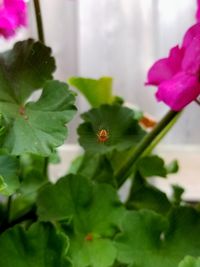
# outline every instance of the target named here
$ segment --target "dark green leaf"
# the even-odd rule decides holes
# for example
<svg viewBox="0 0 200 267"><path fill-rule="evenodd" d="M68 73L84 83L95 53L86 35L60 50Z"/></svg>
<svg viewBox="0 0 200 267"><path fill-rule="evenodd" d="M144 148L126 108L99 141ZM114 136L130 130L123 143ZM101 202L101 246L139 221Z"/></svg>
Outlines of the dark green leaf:
<svg viewBox="0 0 200 267"><path fill-rule="evenodd" d="M155 187L149 184L141 177L139 173L137 173L134 178L133 181L129 198L127 203L127 207L130 209L149 209L161 214L167 214L171 208L171 204L166 195L166 194L159 190Z"/></svg>
<svg viewBox="0 0 200 267"><path fill-rule="evenodd" d="M30 40L23 41L16 43L13 49L1 54L0 55L0 83L1 87L0 92L0 101L5 102L19 104L23 105L25 100L30 96L33 91L42 87L46 81L52 79L52 74L55 70L55 63L54 59L51 55L51 49L39 42L29 39Z"/></svg>
<svg viewBox="0 0 200 267"><path fill-rule="evenodd" d="M145 133L138 124L138 121L134 117L134 111L128 108L117 105L104 105L99 108L90 110L89 112L83 114L82 117L85 122L80 125L78 129L78 133L80 137L79 141L86 151L94 153L101 153L99 154L110 152L114 150L121 151L134 146L142 139ZM101 130L105 130L107 132L108 140L104 142L101 142L98 136Z"/></svg>
<svg viewBox="0 0 200 267"><path fill-rule="evenodd" d="M116 241L116 245L118 249L118 259L120 262L130 264L131 266L144 267L176 267L183 258L188 255L194 256L196 257L200 255L200 241L199 237L200 233L200 214L195 209L187 207L181 207L173 210L168 220L159 215L150 211L130 212L124 219L122 230L122 233L117 236Z"/></svg>
<svg viewBox="0 0 200 267"><path fill-rule="evenodd" d="M175 205L180 205L180 204L182 200L182 194L184 193L184 189L181 187L177 185L172 185L173 193L172 197L172 201L173 201Z"/></svg>
<svg viewBox="0 0 200 267"><path fill-rule="evenodd" d="M22 227L18 226L8 230L1 235L0 236L0 266L5 267L57 267L66 267L70 266L66 256L66 252L68 248L68 239L62 234L58 234L53 226L49 224L40 224L33 224L28 230L24 230Z"/></svg>

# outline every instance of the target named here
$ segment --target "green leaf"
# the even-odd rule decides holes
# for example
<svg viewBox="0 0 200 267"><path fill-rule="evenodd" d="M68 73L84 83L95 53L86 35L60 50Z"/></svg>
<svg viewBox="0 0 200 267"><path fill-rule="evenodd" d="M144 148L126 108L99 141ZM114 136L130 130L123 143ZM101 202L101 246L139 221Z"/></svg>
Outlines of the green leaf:
<svg viewBox="0 0 200 267"><path fill-rule="evenodd" d="M20 187L15 195L12 199L12 201L10 211L10 218L9 216L10 221L15 220L20 217L21 217L29 211L32 210L35 203L38 191L38 190L48 182L47 177L44 176L39 170L35 169L32 169L28 171L30 172L26 172L26 174L21 182Z"/></svg>
<svg viewBox="0 0 200 267"><path fill-rule="evenodd" d="M183 258L188 255L196 257L200 255L200 241L199 237L200 233L200 214L195 209L188 207L183 207L174 209L168 219L165 219L161 216L153 212L149 211L130 212L124 219L122 229L122 233L116 237L116 246L118 250L118 260L123 263L130 264L131 266L144 267L176 267Z"/></svg>
<svg viewBox="0 0 200 267"><path fill-rule="evenodd" d="M129 197L127 203L127 207L130 209L139 209L137 210L144 209L149 209L161 214L167 214L171 208L171 204L167 197L165 193L159 190L155 187L147 183L146 180L141 177L139 173L136 173L136 174L133 180Z"/></svg>
<svg viewBox="0 0 200 267"><path fill-rule="evenodd" d="M82 117L85 122L80 125L78 129L78 133L80 137L79 141L86 151L93 153L99 153L101 154L113 151L114 150L121 151L134 146L144 137L145 133L142 129L138 124L138 121L134 117L134 111L128 108L117 105L103 105L99 108L93 109L83 114ZM107 132L108 140L104 142L101 142L98 137L101 130L105 130Z"/></svg>
<svg viewBox="0 0 200 267"><path fill-rule="evenodd" d="M37 224L32 225L28 230L24 230L21 226L16 226L13 228L8 230L1 235L0 236L0 249L1 253L0 262L0 266L13 267L13 266L18 267L48 267L66 267L70 265L67 259L66 254L68 247L68 239L62 234L58 234L55 229L51 224Z"/></svg>
<svg viewBox="0 0 200 267"><path fill-rule="evenodd" d="M113 102L120 103L122 102L122 100L118 98L114 99L116 98L112 95L112 82L113 82L111 77L103 77L97 80L93 79L84 78L78 77L71 77L68 81L70 85L74 86L77 89L83 94L91 105L93 107L98 107L103 104L112 104Z"/></svg>
<svg viewBox="0 0 200 267"><path fill-rule="evenodd" d="M93 184L88 180L78 175L70 175L61 179L54 185L49 184L40 191L37 202L39 219L44 221L53 220L63 220L72 219L72 221L74 232L67 232L71 239L70 254L75 267L91 266L96 267L102 267L111 266L115 259L116 253L115 249L111 240L110 240L116 232L116 229L119 225L124 213L124 209L119 201L115 190L111 186L103 184ZM77 247L79 250L77 253ZM97 259L102 259L98 261Z"/></svg>
<svg viewBox="0 0 200 267"><path fill-rule="evenodd" d="M6 52L0 54L0 101L5 102L11 105L11 103L19 104L23 105L26 99L30 96L33 91L42 87L46 81L52 79L52 74L55 70L55 61L51 54L51 49L43 44L30 39L16 43L13 49Z"/></svg>
<svg viewBox="0 0 200 267"><path fill-rule="evenodd" d="M46 83L41 96L37 102L28 102L22 109L16 104L12 104L8 102L0 102L0 110L5 116L5 114L9 115L10 123L9 129L5 138L3 146L5 148L13 155L18 155L26 153L31 153L43 156L49 156L53 152L55 148L63 144L67 134L67 129L65 125L72 117L75 111L74 102L74 95L68 90L68 86L64 83L56 81L50 81Z"/></svg>
<svg viewBox="0 0 200 267"><path fill-rule="evenodd" d="M88 178L88 179L101 183L105 183L110 184L114 186L116 186L116 182L114 177L114 173L110 162L107 158L106 156L97 154L94 155L85 153L83 156L79 157L76 159L71 167L71 173L78 174Z"/></svg>
<svg viewBox="0 0 200 267"><path fill-rule="evenodd" d="M40 173L42 175L44 174L44 170L45 158L37 155L31 154L24 154L20 156L20 175L22 180L24 180L24 176L25 177L32 171L36 171Z"/></svg>
<svg viewBox="0 0 200 267"><path fill-rule="evenodd" d="M177 266L180 267L200 267L200 258L195 259L195 258L190 256L186 256L182 262L181 260L181 263Z"/></svg>
<svg viewBox="0 0 200 267"><path fill-rule="evenodd" d="M0 176L0 192L4 191L8 186L5 182L2 176Z"/></svg>
<svg viewBox="0 0 200 267"><path fill-rule="evenodd" d="M20 185L18 175L19 175L19 171L18 160L14 157L7 155L0 155L0 196L1 194L7 196L8 196L12 194L18 189Z"/></svg>
<svg viewBox="0 0 200 267"><path fill-rule="evenodd" d="M6 131L6 123L4 119L2 114L0 112L0 148L2 146Z"/></svg>
<svg viewBox="0 0 200 267"><path fill-rule="evenodd" d="M177 173L179 169L179 165L177 160L174 160L171 162L167 165L166 164L166 169L168 174L172 174Z"/></svg>
<svg viewBox="0 0 200 267"><path fill-rule="evenodd" d="M182 196L184 192L184 189L178 185L172 185L173 192L172 199L173 203L176 205L180 205L180 204L182 200Z"/></svg>
<svg viewBox="0 0 200 267"><path fill-rule="evenodd" d="M95 237L94 236L92 240L86 240L86 236L80 234L77 236L69 236L71 237L70 242L70 251L74 267L81 267L86 266L99 267L112 266L115 258L116 258L116 249L113 245L113 243L111 240L99 237Z"/></svg>
<svg viewBox="0 0 200 267"><path fill-rule="evenodd" d="M138 169L142 176L145 177L157 176L166 177L167 172L166 170L164 160L159 157L155 155L146 157L140 159L138 163Z"/></svg>

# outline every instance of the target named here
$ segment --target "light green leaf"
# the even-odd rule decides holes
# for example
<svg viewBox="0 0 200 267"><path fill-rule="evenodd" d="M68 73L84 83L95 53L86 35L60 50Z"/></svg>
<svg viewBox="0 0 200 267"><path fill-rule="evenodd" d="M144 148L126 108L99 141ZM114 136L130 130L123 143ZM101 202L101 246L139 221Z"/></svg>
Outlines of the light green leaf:
<svg viewBox="0 0 200 267"><path fill-rule="evenodd" d="M177 266L180 267L200 267L200 258L197 258L197 259L193 257L189 256L186 256L182 262L181 260L181 263Z"/></svg>
<svg viewBox="0 0 200 267"><path fill-rule="evenodd" d="M18 105L5 102L0 102L0 109L3 114L8 114L10 121L10 126L4 141L3 147L8 149L9 152L14 155L18 155L26 153L31 153L46 156L51 155L55 148L63 144L67 134L67 129L65 125L72 117L75 112L74 101L74 95L68 90L68 86L64 83L56 81L50 81L46 83L41 96L37 102L33 102L27 103L21 110Z"/></svg>
<svg viewBox="0 0 200 267"><path fill-rule="evenodd" d="M112 94L112 78L110 77L103 77L97 80L93 79L77 77L71 77L68 81L70 85L71 85L78 89L86 98L93 108L94 107L98 107L103 104L111 104L115 101L115 97ZM116 102L119 101L118 97L116 101Z"/></svg>
<svg viewBox="0 0 200 267"><path fill-rule="evenodd" d="M200 255L200 241L199 237L200 233L200 214L195 209L188 207L182 207L173 210L168 219L165 219L161 216L153 212L149 211L130 212L124 219L122 229L122 233L116 237L116 246L118 250L118 260L123 263L130 264L131 266L144 267L177 267L179 263L185 256L190 255L196 257Z"/></svg>
<svg viewBox="0 0 200 267"><path fill-rule="evenodd" d="M18 162L16 158L8 155L0 155L0 194L8 196L12 194L18 189L20 185L18 175L19 177L19 171Z"/></svg>
<svg viewBox="0 0 200 267"><path fill-rule="evenodd" d="M70 254L75 267L84 267L88 266L99 267L108 267L114 262L116 253L111 240L110 240L116 232L116 229L120 223L124 213L124 209L118 199L118 197L115 191L111 186L103 184L93 184L88 180L78 175L70 175L61 179L54 185L49 184L42 189L39 193L37 204L39 219L44 221L53 220L63 220L72 219L73 233L67 231L67 233L71 238L70 243L72 244L70 248ZM77 254L77 247L79 248L79 252ZM95 261L98 259L103 258L99 261Z"/></svg>
<svg viewBox="0 0 200 267"><path fill-rule="evenodd" d="M128 108L117 105L103 105L99 108L93 109L83 114L82 117L84 121L78 128L79 140L80 143L84 148L87 152L103 154L114 150L121 151L134 146L144 137L145 133L139 125L137 120L134 117L134 111ZM108 138L105 142L101 142L98 137L101 130L106 130Z"/></svg>
<svg viewBox="0 0 200 267"><path fill-rule="evenodd" d="M70 236L70 248L71 256L73 260L74 267L79 267L88 266L97 267L112 266L117 253L116 249L113 245L113 243L111 240L99 237L95 237L94 236L92 240L86 240L84 235L79 234L78 236Z"/></svg>
<svg viewBox="0 0 200 267"><path fill-rule="evenodd" d="M0 262L0 266L5 267L58 267L66 267L71 266L68 261L66 255L67 250L69 245L68 240L63 234L58 234L55 229L51 224L37 224L32 225L28 230L24 230L21 226L16 226L8 230L0 235L0 249L1 253Z"/></svg>
<svg viewBox="0 0 200 267"><path fill-rule="evenodd" d="M2 176L0 176L0 193L5 190L8 186L5 182Z"/></svg>

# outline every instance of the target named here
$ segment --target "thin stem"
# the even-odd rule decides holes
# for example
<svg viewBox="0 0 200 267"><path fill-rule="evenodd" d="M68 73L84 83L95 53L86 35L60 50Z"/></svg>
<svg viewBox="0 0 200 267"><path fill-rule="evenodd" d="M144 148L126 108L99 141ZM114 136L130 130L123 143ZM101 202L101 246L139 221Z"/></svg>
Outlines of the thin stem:
<svg viewBox="0 0 200 267"><path fill-rule="evenodd" d="M48 177L48 169L49 159L50 158L46 157L44 159L44 164L43 175L46 177Z"/></svg>
<svg viewBox="0 0 200 267"><path fill-rule="evenodd" d="M34 4L35 12L37 27L38 35L39 42L40 41L43 43L45 43L44 33L43 26L42 17L40 5L40 0L34 0Z"/></svg>
<svg viewBox="0 0 200 267"><path fill-rule="evenodd" d="M163 130L179 113L174 111L170 110L165 116L156 126L150 133L146 135L138 145L137 147L130 150L128 155L129 155L128 159L123 162L119 169L115 172L115 177L118 183L118 187L122 187L121 186L126 180L132 172L133 170L134 164L138 159L151 144Z"/></svg>
<svg viewBox="0 0 200 267"><path fill-rule="evenodd" d="M30 220L34 222L35 221L37 220L36 209L36 208L34 205L27 213L16 219L13 219L15 220L8 222L10 223L5 223L0 226L0 233L2 233L8 229L11 228L17 224L19 224L26 221Z"/></svg>
<svg viewBox="0 0 200 267"><path fill-rule="evenodd" d="M7 202L6 218L6 223L9 223L10 217L10 213L12 200L12 196L9 196Z"/></svg>
<svg viewBox="0 0 200 267"><path fill-rule="evenodd" d="M40 0L34 0L34 4L36 20L37 24L38 38L40 42L45 43L44 31L43 28L42 15L40 5ZM46 177L48 174L48 167L49 159L48 157L44 159L44 168L43 172Z"/></svg>
<svg viewBox="0 0 200 267"><path fill-rule="evenodd" d="M200 100L196 99L195 101L200 107Z"/></svg>

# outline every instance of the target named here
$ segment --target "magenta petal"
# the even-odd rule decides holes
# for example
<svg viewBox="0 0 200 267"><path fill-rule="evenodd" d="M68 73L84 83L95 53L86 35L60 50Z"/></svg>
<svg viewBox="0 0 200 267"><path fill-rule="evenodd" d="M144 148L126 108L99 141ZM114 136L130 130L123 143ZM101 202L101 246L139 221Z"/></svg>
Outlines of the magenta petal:
<svg viewBox="0 0 200 267"><path fill-rule="evenodd" d="M189 46L193 39L200 36L200 23L198 23L194 25L188 29L183 39L183 45L181 45L185 48L187 48Z"/></svg>
<svg viewBox="0 0 200 267"><path fill-rule="evenodd" d="M5 36L3 37L8 38L14 35L17 29L21 26L26 26L27 24L27 14L26 5L24 0L3 0L2 6L0 8L0 35Z"/></svg>
<svg viewBox="0 0 200 267"><path fill-rule="evenodd" d="M180 72L171 79L160 84L160 85L156 94L157 99L158 101L162 101L172 108L172 110L177 111L181 110L182 109L191 102L197 98L200 93L200 85L198 82L198 77L189 75L183 72Z"/></svg>
<svg viewBox="0 0 200 267"><path fill-rule="evenodd" d="M165 58L157 61L150 69L148 73L148 80L146 84L149 85L158 85L162 82L169 79L173 76L178 72L180 71L183 55L183 49L181 49L177 46L170 50L170 53L168 58Z"/></svg>
<svg viewBox="0 0 200 267"><path fill-rule="evenodd" d="M186 50L185 48L185 53L182 64L182 69L188 73L190 74L194 74L195 75L199 73L200 65L200 36L193 38L193 39L190 44L187 48Z"/></svg>
<svg viewBox="0 0 200 267"><path fill-rule="evenodd" d="M197 0L197 4L198 8L197 6L196 19L199 23L200 21L200 0Z"/></svg>

